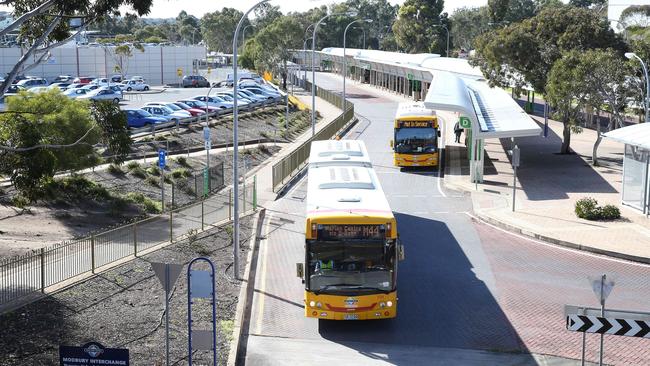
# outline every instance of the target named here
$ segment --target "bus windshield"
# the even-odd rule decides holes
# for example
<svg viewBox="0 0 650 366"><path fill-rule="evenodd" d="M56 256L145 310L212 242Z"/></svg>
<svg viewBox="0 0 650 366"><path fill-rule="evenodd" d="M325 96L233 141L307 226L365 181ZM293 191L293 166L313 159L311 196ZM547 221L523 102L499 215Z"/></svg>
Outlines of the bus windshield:
<svg viewBox="0 0 650 366"><path fill-rule="evenodd" d="M395 246L393 241L386 242L374 240L353 240L349 241L318 241L308 244L308 289L317 293L328 293L385 292L392 291L394 287Z"/></svg>
<svg viewBox="0 0 650 366"><path fill-rule="evenodd" d="M408 153L412 154L423 153L435 153L437 146L436 129L432 128L398 128L395 133L395 153Z"/></svg>

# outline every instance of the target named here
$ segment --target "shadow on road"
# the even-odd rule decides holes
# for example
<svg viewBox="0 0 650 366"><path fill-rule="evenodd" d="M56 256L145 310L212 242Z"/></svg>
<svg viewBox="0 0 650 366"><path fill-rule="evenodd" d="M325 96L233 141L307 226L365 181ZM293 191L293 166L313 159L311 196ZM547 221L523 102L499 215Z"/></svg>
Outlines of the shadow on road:
<svg viewBox="0 0 650 366"><path fill-rule="evenodd" d="M462 248L445 223L411 215L396 213L400 236L405 247L406 258L400 265L398 272L398 314L396 319L358 322L347 322L320 320L319 333L324 338L366 354L386 354L385 360L394 364L406 364L402 356L396 355L391 359L391 351L381 344L490 350L503 352L528 353L526 348L483 280L492 276L483 263L479 269L471 263L464 253L467 248Z"/></svg>

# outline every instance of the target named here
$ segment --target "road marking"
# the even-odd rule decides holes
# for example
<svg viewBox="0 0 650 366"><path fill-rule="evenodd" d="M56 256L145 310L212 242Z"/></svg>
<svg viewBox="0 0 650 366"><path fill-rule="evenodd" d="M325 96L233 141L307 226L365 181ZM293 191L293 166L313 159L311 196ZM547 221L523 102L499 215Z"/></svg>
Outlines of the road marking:
<svg viewBox="0 0 650 366"><path fill-rule="evenodd" d="M264 239L260 241L260 251L259 255L262 257L260 269L260 278L258 298L258 304L256 324L256 333L261 334L262 332L263 315L264 305L264 300L266 291L265 287L266 283L266 276L267 254L267 246L269 242L269 225L272 220L274 214L268 214L268 222L269 224L265 225L265 230Z"/></svg>
<svg viewBox="0 0 650 366"><path fill-rule="evenodd" d="M441 180L443 179L438 176L437 181L437 186L438 190L441 194L443 197L447 198L447 196L444 192L441 186Z"/></svg>
<svg viewBox="0 0 650 366"><path fill-rule="evenodd" d="M522 235L508 231L492 224L482 220L469 212L465 212L466 215L488 226L497 230L518 238L534 243L553 248L565 251L588 256L599 259L603 259L623 264L635 265L636 266L648 268L650 265L607 256L593 253L576 249L570 248L541 241Z"/></svg>

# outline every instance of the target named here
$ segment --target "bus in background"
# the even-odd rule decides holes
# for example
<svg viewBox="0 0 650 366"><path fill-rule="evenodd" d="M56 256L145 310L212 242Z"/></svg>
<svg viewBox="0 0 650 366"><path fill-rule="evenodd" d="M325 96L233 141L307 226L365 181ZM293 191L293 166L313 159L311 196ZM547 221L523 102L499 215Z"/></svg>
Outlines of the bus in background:
<svg viewBox="0 0 650 366"><path fill-rule="evenodd" d="M425 107L423 102L410 102L408 103L400 103L397 110L394 122L394 138L390 144L394 151L394 165L400 167L430 167L437 166L439 161L438 142L438 137L440 136L438 119L434 111Z"/></svg>
<svg viewBox="0 0 650 366"><path fill-rule="evenodd" d="M314 318L336 320L359 320L392 318L396 316L397 300L396 284L397 272L397 262L403 258L403 249L398 239L396 222L371 163L364 142L354 140L327 140L312 142L309 161L304 263L297 263L297 273L305 284L305 316Z"/></svg>

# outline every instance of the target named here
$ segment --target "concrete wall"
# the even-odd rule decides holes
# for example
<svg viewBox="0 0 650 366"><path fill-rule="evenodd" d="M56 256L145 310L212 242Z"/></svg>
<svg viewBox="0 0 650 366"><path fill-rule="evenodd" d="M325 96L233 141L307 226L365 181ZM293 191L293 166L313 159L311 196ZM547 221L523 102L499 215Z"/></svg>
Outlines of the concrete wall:
<svg viewBox="0 0 650 366"><path fill-rule="evenodd" d="M177 69L182 68L184 74L192 74L194 59L206 59L206 48L198 46L171 46L169 47L145 47L144 53L134 49L133 56L129 59L126 71L127 76L143 76L150 85L159 85L171 83L178 83ZM27 74L46 78L50 81L59 75L66 74L77 76L89 76L104 77L117 74L113 71L116 63L113 56L114 47L89 47L63 46L52 50L50 60L25 73ZM3 77L10 71L21 56L21 50L17 48L0 48L0 73Z"/></svg>

